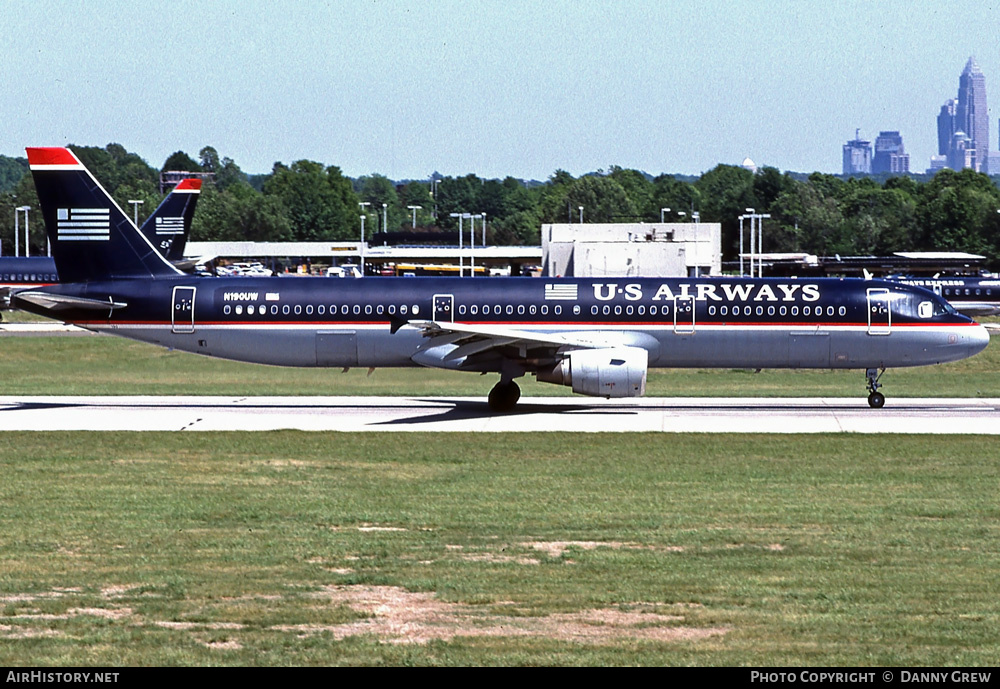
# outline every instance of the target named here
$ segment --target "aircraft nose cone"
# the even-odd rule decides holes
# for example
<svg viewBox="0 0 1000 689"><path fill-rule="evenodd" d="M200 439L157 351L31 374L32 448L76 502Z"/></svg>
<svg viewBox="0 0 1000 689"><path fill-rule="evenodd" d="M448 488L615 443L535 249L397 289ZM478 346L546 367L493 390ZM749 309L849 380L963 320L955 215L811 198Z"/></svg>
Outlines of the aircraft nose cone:
<svg viewBox="0 0 1000 689"><path fill-rule="evenodd" d="M968 330L971 331L965 335L966 345L968 352L967 356L972 356L984 350L989 345L990 339L990 333L983 325L978 324Z"/></svg>

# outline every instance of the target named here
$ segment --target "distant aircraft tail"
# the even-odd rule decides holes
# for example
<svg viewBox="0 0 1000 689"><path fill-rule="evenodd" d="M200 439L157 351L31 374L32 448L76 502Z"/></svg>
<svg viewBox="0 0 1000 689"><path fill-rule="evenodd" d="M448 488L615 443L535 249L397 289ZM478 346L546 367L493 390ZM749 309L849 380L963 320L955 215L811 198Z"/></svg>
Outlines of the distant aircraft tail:
<svg viewBox="0 0 1000 689"><path fill-rule="evenodd" d="M28 158L60 282L79 282L121 278L174 276L180 274L138 230L130 218L85 167L71 150L64 148L27 148Z"/></svg>
<svg viewBox="0 0 1000 689"><path fill-rule="evenodd" d="M153 246L171 262L175 264L182 259L202 184L201 179L184 179L175 187L141 226L140 230Z"/></svg>

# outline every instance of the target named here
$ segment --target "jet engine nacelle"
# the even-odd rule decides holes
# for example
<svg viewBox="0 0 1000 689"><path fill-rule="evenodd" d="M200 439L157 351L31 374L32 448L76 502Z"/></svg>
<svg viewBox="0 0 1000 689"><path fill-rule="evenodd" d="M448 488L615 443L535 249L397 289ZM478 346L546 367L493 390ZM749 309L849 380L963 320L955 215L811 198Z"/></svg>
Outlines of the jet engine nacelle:
<svg viewBox="0 0 1000 689"><path fill-rule="evenodd" d="M551 369L536 373L536 380L571 386L575 393L592 396L613 397L635 397L644 395L648 364L648 354L645 349L634 347L616 347L612 348L574 350L566 353L563 359Z"/></svg>

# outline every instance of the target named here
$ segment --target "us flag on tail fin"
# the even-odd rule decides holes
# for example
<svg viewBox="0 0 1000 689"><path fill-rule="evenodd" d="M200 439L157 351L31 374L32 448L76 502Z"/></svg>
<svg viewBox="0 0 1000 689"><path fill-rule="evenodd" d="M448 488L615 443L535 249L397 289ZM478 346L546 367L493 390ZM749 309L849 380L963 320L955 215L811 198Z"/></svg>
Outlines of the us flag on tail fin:
<svg viewBox="0 0 1000 689"><path fill-rule="evenodd" d="M57 239L61 241L108 241L110 237L110 219L109 208L58 208L57 213Z"/></svg>
<svg viewBox="0 0 1000 689"><path fill-rule="evenodd" d="M157 217L155 229L157 235L179 235L184 233L184 217Z"/></svg>

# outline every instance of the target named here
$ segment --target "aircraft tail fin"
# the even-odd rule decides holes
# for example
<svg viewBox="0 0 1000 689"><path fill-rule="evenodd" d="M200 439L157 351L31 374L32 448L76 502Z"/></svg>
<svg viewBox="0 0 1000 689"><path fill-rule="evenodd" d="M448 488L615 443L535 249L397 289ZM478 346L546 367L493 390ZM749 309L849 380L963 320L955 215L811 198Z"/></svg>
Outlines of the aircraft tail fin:
<svg viewBox="0 0 1000 689"><path fill-rule="evenodd" d="M143 224L139 229L159 252L165 256L169 262L175 264L182 259L191 227L191 223L200 193L203 180L197 179L185 179L179 182Z"/></svg>
<svg viewBox="0 0 1000 689"><path fill-rule="evenodd" d="M132 221L69 148L27 148L28 159L56 266L61 282L81 282L108 279L144 277L162 277L180 274L138 230Z"/></svg>

